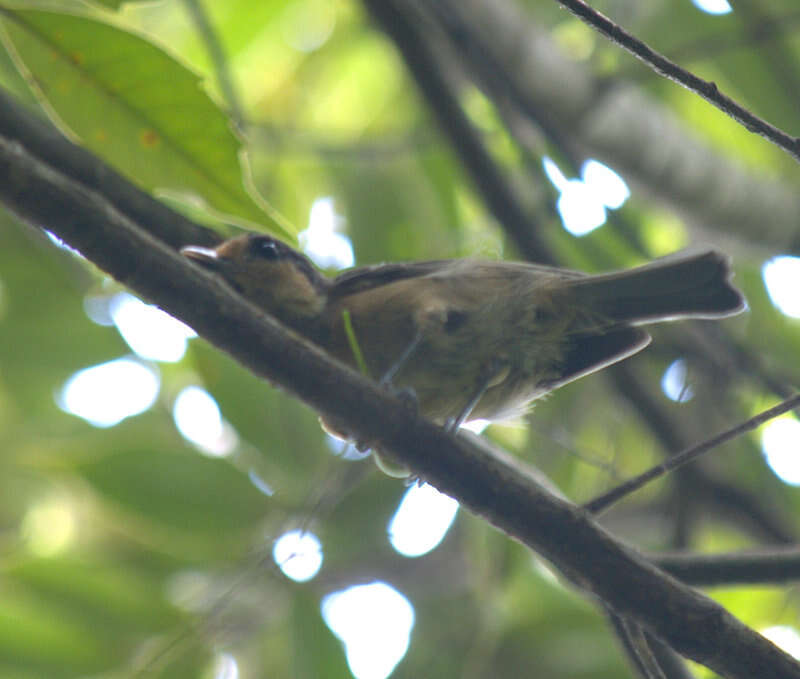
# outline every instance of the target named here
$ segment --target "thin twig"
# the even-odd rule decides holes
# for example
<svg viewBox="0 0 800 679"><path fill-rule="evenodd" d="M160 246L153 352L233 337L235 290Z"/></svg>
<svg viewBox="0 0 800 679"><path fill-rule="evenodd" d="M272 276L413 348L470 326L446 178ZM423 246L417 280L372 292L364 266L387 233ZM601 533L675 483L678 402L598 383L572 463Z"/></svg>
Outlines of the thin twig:
<svg viewBox="0 0 800 679"><path fill-rule="evenodd" d="M680 552L671 552L648 555L651 561L660 568L687 584L700 587L757 584L783 585L800 580L800 548L796 545L759 550L717 554L700 554Z"/></svg>
<svg viewBox="0 0 800 679"><path fill-rule="evenodd" d="M636 491L651 481L692 461L714 448L760 426L764 423L784 413L800 407L800 393L734 427L719 434L704 442L686 449L669 458L663 463L655 466L609 491L589 502L584 504L583 508L594 514L599 514L624 497Z"/></svg>
<svg viewBox="0 0 800 679"><path fill-rule="evenodd" d="M581 0L555 0L560 4L571 11L580 19L647 64L658 73L678 83L697 94L752 132L762 136L789 153L796 159L800 161L800 139L792 136L760 118L728 96L722 93L714 82L705 80L676 64L669 59L626 31L601 13L593 9Z"/></svg>
<svg viewBox="0 0 800 679"><path fill-rule="evenodd" d="M653 654L641 627L634 622L606 607L610 623L629 659L634 668L642 679L666 679L664 674Z"/></svg>

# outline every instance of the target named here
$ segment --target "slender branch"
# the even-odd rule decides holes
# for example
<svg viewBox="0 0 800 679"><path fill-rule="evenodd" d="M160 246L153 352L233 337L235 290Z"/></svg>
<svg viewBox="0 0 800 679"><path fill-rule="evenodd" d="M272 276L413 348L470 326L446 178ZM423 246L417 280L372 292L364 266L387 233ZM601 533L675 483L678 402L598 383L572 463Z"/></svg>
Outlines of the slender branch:
<svg viewBox="0 0 800 679"><path fill-rule="evenodd" d="M724 519L740 528L749 525L758 539L788 543L794 542L794 531L780 513L771 507L770 498L765 498L763 493L757 494L716 479L711 472L699 466L684 467L679 473L681 488L692 491L692 497L715 508ZM663 408L663 399L658 399L640 380L630 364L623 362L606 371L607 375L618 390L632 405L666 452L671 454L690 447L691 443L683 436L681 427Z"/></svg>
<svg viewBox="0 0 800 679"><path fill-rule="evenodd" d="M720 91L714 82L705 80L684 69L653 49L581 0L555 0L615 43L647 64L658 73L694 92L752 132L760 135L786 151L800 161L800 139L791 136L755 115L751 111Z"/></svg>
<svg viewBox="0 0 800 679"><path fill-rule="evenodd" d="M643 631L640 626L619 615L609 609L608 614L612 627L617 635L630 661L642 679L667 679L654 656Z"/></svg>
<svg viewBox="0 0 800 679"><path fill-rule="evenodd" d="M649 646L659 666L668 679L695 679L694 675L689 669L682 657L662 641L651 634L646 633L646 638Z"/></svg>
<svg viewBox="0 0 800 679"><path fill-rule="evenodd" d="M101 193L45 162L0 125L0 199L12 212L29 223L49 229L123 283L195 328L202 336L229 353L257 375L269 379L365 441L372 441L469 509L552 561L567 577L607 603L618 614L632 619L681 653L732 679L760 676L800 679L800 664L703 595L662 573L635 551L617 541L596 524L586 512L550 494L515 460L481 438L467 435L451 436L435 425L410 413L403 402L275 322L214 276L198 268L150 232L151 225L133 221Z"/></svg>
<svg viewBox="0 0 800 679"><path fill-rule="evenodd" d="M670 553L649 555L652 562L681 581L696 586L760 584L784 584L800 580L800 547L792 547L736 553L709 555L699 555L692 553Z"/></svg>
<svg viewBox="0 0 800 679"><path fill-rule="evenodd" d="M782 414L800 407L800 395L796 395L779 404L701 443L691 447L669 458L664 462L619 485L613 489L583 505L584 509L596 515L604 511L619 500L636 491L651 481L660 477L696 459L712 449L762 425L766 422Z"/></svg>

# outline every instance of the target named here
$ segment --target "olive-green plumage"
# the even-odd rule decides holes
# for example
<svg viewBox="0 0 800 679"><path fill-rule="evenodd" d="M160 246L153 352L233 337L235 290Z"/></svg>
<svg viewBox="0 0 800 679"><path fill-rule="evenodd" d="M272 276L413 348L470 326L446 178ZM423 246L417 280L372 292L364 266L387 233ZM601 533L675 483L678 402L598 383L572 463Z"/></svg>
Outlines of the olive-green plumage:
<svg viewBox="0 0 800 679"><path fill-rule="evenodd" d="M532 400L564 384L631 355L646 346L651 338L639 324L682 318L722 318L743 310L744 298L731 284L728 258L712 250L674 255L637 268L598 276L523 263L474 260L454 260L389 264L356 268L331 279L321 274L305 256L269 236L250 234L230 239L213 250L196 247L182 249L190 259L222 275L241 294L342 361L355 366L353 347L344 329L344 312L348 311L355 336L372 377L379 379L392 373L392 385L414 389L421 413L441 423L460 417L498 419L518 413ZM473 396L480 399L468 413L464 412Z"/></svg>

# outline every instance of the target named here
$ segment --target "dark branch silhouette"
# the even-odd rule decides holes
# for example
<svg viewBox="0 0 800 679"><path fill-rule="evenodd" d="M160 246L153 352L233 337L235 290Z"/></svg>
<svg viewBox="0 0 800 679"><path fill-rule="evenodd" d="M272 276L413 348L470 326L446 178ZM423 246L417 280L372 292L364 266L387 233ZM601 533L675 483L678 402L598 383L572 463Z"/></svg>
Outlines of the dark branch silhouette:
<svg viewBox="0 0 800 679"><path fill-rule="evenodd" d="M54 154L33 125L26 127L30 137L22 141L8 112L0 124L0 171L6 179L0 186L0 200L19 218L35 226L48 229L114 277L189 325L255 373L298 397L334 421L341 422L361 440L372 441L467 508L550 560L572 582L601 599L617 614L630 619L687 656L732 679L759 676L800 678L800 665L711 600L660 571L630 547L621 544L597 525L586 512L546 491L524 467L483 440L469 435L454 437L410 412L401 400L332 359L245 301L224 283L181 257L163 234L172 228L140 204L134 215L125 201L105 194L97 176L110 176L123 197L122 179L102 163L65 141ZM84 162L85 175L75 176L68 172L72 152ZM168 239L181 240L174 232Z"/></svg>

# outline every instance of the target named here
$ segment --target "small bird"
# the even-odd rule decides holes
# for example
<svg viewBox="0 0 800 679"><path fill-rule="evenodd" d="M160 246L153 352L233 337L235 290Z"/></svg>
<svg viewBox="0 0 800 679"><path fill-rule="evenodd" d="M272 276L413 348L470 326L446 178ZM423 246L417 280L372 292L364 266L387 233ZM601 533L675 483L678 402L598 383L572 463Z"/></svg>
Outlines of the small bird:
<svg viewBox="0 0 800 679"><path fill-rule="evenodd" d="M713 250L678 253L629 270L593 275L528 263L464 259L384 264L354 268L330 279L315 268L307 257L280 241L263 234L245 234L226 241L213 249L191 245L180 251L192 261L222 276L236 291L274 317L352 367L365 366L370 376L394 388L413 391L420 413L453 430L469 419L503 420L523 413L531 401L565 384L628 357L644 348L652 339L639 325L683 318L721 318L739 313L746 306L742 295L732 284L728 257Z"/></svg>

